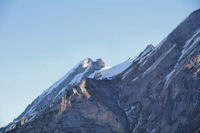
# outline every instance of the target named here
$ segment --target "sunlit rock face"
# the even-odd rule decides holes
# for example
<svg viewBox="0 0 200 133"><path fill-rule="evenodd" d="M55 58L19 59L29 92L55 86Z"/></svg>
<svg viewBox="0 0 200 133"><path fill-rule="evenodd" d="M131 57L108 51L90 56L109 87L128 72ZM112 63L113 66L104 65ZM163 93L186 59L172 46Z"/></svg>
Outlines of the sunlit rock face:
<svg viewBox="0 0 200 133"><path fill-rule="evenodd" d="M99 59L93 62L89 57L80 63L72 70L35 100L17 119L6 127L0 129L1 132L26 133L39 133L43 132L48 133L52 132L55 133L200 133L200 9L194 12L185 20L171 33L156 47L149 45L139 56L134 59L129 59L120 64L113 67L106 67L103 61Z"/></svg>

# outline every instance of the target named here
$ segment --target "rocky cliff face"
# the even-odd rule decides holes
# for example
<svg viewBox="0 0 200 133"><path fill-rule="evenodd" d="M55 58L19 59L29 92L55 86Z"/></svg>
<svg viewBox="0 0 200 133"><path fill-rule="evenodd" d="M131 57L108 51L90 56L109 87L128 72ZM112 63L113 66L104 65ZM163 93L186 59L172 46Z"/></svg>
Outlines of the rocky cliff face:
<svg viewBox="0 0 200 133"><path fill-rule="evenodd" d="M108 68L105 66L102 60L92 61L91 59L87 59L82 62L60 80L47 90L40 96L15 120L6 127L1 129L0 132L33 133L49 132L58 133L200 133L200 10L196 10L186 19L155 48L151 44L135 59L130 59L116 66Z"/></svg>

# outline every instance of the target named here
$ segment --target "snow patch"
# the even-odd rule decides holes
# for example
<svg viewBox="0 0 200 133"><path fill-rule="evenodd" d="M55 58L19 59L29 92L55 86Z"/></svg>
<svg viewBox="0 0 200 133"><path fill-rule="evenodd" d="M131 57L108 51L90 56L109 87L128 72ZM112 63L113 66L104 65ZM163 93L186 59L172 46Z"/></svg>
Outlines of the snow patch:
<svg viewBox="0 0 200 133"><path fill-rule="evenodd" d="M175 71L175 69L171 71L166 77L166 83L170 80Z"/></svg>
<svg viewBox="0 0 200 133"><path fill-rule="evenodd" d="M55 97L56 98L60 96L67 88L68 87L65 87L61 89Z"/></svg>
<svg viewBox="0 0 200 133"><path fill-rule="evenodd" d="M133 64L133 62L139 61L140 64L145 58L146 57L153 51L154 47L153 45L148 45L146 48L138 57L134 58L130 58L122 63L112 67L106 68L104 68L100 70L95 72L88 77L89 78L94 79L94 78L99 80L104 79L109 79L109 80L113 78L113 77L118 75L120 74L129 68L129 66ZM124 72L122 79L125 79L128 74L129 73L133 70L131 69L129 69L125 74Z"/></svg>
<svg viewBox="0 0 200 133"><path fill-rule="evenodd" d="M81 73L76 75L73 79L69 84L69 85L73 85L72 86L78 83L80 83L84 76L88 71L90 68L92 63L90 62L87 66L87 67L84 72Z"/></svg>
<svg viewBox="0 0 200 133"><path fill-rule="evenodd" d="M174 89L174 98L178 95L179 91L179 89L176 83L176 87Z"/></svg>
<svg viewBox="0 0 200 133"><path fill-rule="evenodd" d="M43 95L47 95L51 93L53 89L59 86L69 75L75 71L75 69L77 69L80 65L81 64L82 64L82 60L81 63L77 64L76 66L65 75L55 83L48 89L43 92L41 96Z"/></svg>
<svg viewBox="0 0 200 133"><path fill-rule="evenodd" d="M155 133L156 132L156 128L155 128L149 133Z"/></svg>
<svg viewBox="0 0 200 133"><path fill-rule="evenodd" d="M154 49L153 45L148 45L146 49L141 53L142 54L138 56L141 57L141 58L145 56L149 53Z"/></svg>
<svg viewBox="0 0 200 133"><path fill-rule="evenodd" d="M139 63L143 62L143 61L145 58L146 57L150 55L154 48L154 46L152 45L148 45L144 51L137 57L135 61L139 61Z"/></svg>
<svg viewBox="0 0 200 133"><path fill-rule="evenodd" d="M127 76L132 70L132 68L130 69L125 73L123 75L122 79L125 79Z"/></svg>
<svg viewBox="0 0 200 133"><path fill-rule="evenodd" d="M183 48L183 52L185 52L186 51L188 47L192 47L188 45L190 45L190 44L193 39L200 33L200 29L198 29L195 33L186 43Z"/></svg>
<svg viewBox="0 0 200 133"><path fill-rule="evenodd" d="M178 61L180 61L186 54L187 53L196 45L198 44L196 43L200 41L200 37L199 37L195 39L196 36L200 33L200 29L198 30L197 30L193 36L187 41L186 42L182 50L182 52L181 56L180 56Z"/></svg>
<svg viewBox="0 0 200 133"><path fill-rule="evenodd" d="M176 45L174 44L170 49L159 57L148 69L144 72L142 76L144 77L145 76L156 68L165 57L174 49Z"/></svg>
<svg viewBox="0 0 200 133"><path fill-rule="evenodd" d="M28 121L29 122L33 121L36 116L37 115L33 115Z"/></svg>
<svg viewBox="0 0 200 133"><path fill-rule="evenodd" d="M134 82L139 78L137 77L133 79L132 82Z"/></svg>
<svg viewBox="0 0 200 133"><path fill-rule="evenodd" d="M134 60L133 59L129 59L127 60L122 63L112 67L104 69L97 71L89 76L89 78L95 78L96 74L100 74L100 76L96 78L100 80L101 79L112 79L113 77L118 75L123 72L132 64Z"/></svg>

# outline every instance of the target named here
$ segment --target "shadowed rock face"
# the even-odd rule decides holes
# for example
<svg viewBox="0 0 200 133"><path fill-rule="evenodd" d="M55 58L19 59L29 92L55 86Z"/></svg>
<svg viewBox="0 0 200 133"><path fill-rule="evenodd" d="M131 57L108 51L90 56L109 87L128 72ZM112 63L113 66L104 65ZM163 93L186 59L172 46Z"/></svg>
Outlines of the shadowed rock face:
<svg viewBox="0 0 200 133"><path fill-rule="evenodd" d="M57 85L44 93L32 103L18 119L4 128L0 129L0 132L33 133L49 132L58 133L200 133L200 9L194 12L171 33L155 48L151 44L125 69L120 73L112 77L100 79L92 78L89 76L97 71L101 74L100 70L106 66L102 60L93 61L89 59L84 60L79 66L69 74ZM31 113L30 108L37 107Z"/></svg>
<svg viewBox="0 0 200 133"><path fill-rule="evenodd" d="M132 65L131 70L127 76L122 82L124 82L121 87L127 91L121 91L122 98L121 99L121 104L122 108L129 108L132 106L136 108L133 110L134 120L132 120L133 128L132 132L152 132L171 133L175 132L180 133L185 133L200 132L200 125L199 116L200 110L199 106L200 102L200 77L198 76L199 72L200 54L200 9L191 15L183 22L157 47L155 49L142 63L137 63L137 62ZM136 103L140 105L135 107ZM134 112L138 109L138 111Z"/></svg>

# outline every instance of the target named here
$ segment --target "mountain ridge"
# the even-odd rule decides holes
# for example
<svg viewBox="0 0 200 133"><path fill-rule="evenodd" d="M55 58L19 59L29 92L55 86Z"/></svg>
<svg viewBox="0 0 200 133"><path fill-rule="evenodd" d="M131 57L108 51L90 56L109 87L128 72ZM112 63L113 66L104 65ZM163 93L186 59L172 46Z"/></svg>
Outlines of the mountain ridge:
<svg viewBox="0 0 200 133"><path fill-rule="evenodd" d="M18 119L1 130L1 132L61 132L100 133L106 132L111 133L198 133L200 130L200 102L200 47L200 9L191 14L164 39L160 44L155 47L149 44L146 49L134 59L129 59L122 63L113 67L106 68L105 63L100 59L93 61L89 58L82 61L79 65L46 91L33 102ZM30 111L35 108L36 114Z"/></svg>

